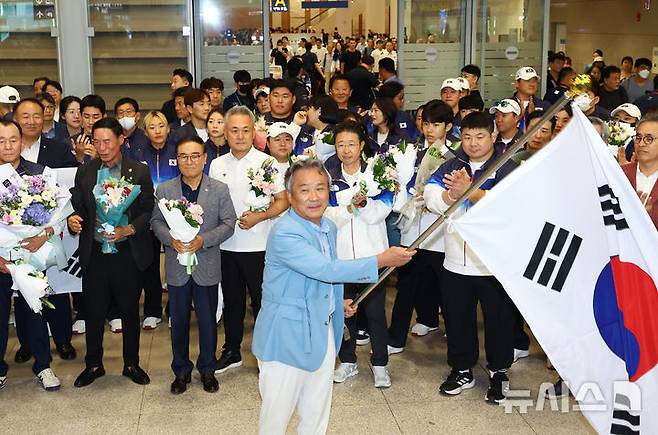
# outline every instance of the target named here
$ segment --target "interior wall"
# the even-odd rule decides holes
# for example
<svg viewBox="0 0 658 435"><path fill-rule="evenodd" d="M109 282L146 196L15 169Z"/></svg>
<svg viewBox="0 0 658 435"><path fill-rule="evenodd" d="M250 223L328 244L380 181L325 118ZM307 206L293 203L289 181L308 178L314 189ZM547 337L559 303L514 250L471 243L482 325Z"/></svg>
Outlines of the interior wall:
<svg viewBox="0 0 658 435"><path fill-rule="evenodd" d="M652 47L658 46L658 1L653 3L649 12L643 8L644 0L553 0L551 6L550 23L565 23L567 28L566 39L566 54L572 58L576 71L583 71L584 66L590 63L593 50L598 48L603 50L606 63L619 65L622 57L628 55L634 58L643 57L652 58Z"/></svg>

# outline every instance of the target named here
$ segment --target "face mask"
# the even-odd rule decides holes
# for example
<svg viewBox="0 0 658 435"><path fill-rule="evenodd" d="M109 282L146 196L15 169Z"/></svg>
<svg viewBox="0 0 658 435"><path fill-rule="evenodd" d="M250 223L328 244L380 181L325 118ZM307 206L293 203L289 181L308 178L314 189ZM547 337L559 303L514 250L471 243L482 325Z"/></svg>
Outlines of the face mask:
<svg viewBox="0 0 658 435"><path fill-rule="evenodd" d="M136 118L134 117L124 117L118 120L123 129L127 131L132 129L135 126L136 122Z"/></svg>
<svg viewBox="0 0 658 435"><path fill-rule="evenodd" d="M250 85L240 85L239 87L239 91L244 94L247 93L248 93Z"/></svg>
<svg viewBox="0 0 658 435"><path fill-rule="evenodd" d="M637 74L643 79L648 79L650 75L650 71L648 70L642 70Z"/></svg>
<svg viewBox="0 0 658 435"><path fill-rule="evenodd" d="M589 110L592 102L590 96L587 94L582 94L575 98L574 102L581 111L585 112Z"/></svg>

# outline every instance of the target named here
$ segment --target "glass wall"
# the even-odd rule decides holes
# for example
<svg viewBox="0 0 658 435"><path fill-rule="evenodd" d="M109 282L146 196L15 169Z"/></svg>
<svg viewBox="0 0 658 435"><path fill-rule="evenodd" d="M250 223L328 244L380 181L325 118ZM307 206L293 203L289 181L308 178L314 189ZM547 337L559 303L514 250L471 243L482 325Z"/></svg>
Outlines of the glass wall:
<svg viewBox="0 0 658 435"><path fill-rule="evenodd" d="M197 33L201 38L200 57L200 66L201 70L197 82L203 78L213 76L222 80L225 85L224 95L228 96L235 91L233 76L234 71L245 69L250 72L252 78L260 78L264 77L263 52L263 17L262 2L258 0L198 0L195 10L199 11L196 23L200 28Z"/></svg>
<svg viewBox="0 0 658 435"><path fill-rule="evenodd" d="M542 76L543 49L542 45L544 26L543 20L544 6L544 0L479 0L477 14L477 27L476 48L474 62L482 68L483 76L480 81L480 90L487 107L497 100L510 97L514 91L514 74L520 67L531 66Z"/></svg>
<svg viewBox="0 0 658 435"><path fill-rule="evenodd" d="M109 2L102 0L88 0L89 26L95 30L91 43L94 91L104 97L109 109L121 97L130 96L136 99L143 110L159 109L163 102L171 98L169 85L172 70L176 68L188 68L188 42L183 30L188 25L187 12L187 0L125 0Z"/></svg>
<svg viewBox="0 0 658 435"><path fill-rule="evenodd" d="M57 38L51 36L51 30L56 31L55 0L44 1L43 6L35 6L33 1L3 0L0 4L0 84L15 86L23 97L33 96L32 79L41 76L45 76L59 81L58 64Z"/></svg>
<svg viewBox="0 0 658 435"><path fill-rule="evenodd" d="M404 40L408 42L402 46L402 68L400 73L405 85L405 108L411 110L433 98L440 98L440 85L444 79L458 76L464 59L464 51L462 33L462 26L466 5L466 0L405 0L404 18L405 36Z"/></svg>

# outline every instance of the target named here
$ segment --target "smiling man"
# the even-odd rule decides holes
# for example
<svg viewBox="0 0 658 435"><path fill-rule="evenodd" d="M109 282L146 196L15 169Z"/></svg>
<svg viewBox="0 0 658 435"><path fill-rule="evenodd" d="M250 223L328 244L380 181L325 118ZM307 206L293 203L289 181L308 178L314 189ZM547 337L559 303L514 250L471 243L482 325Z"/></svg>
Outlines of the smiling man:
<svg viewBox="0 0 658 435"><path fill-rule="evenodd" d="M300 418L298 433L325 433L328 425L332 393L334 360L342 339L344 316L352 316L356 311L356 307L350 307L351 300L346 300L341 310L344 282L367 283L377 281L377 268L405 265L416 252L399 247L390 248L377 255L353 260L338 260L336 254L337 227L323 215L329 203L330 175L318 159L296 161L288 170L285 177L286 194L292 208L275 224L267 244L262 309L256 322L252 349L259 362L259 385L262 402L260 416L260 434L285 434L291 416L296 407Z"/></svg>

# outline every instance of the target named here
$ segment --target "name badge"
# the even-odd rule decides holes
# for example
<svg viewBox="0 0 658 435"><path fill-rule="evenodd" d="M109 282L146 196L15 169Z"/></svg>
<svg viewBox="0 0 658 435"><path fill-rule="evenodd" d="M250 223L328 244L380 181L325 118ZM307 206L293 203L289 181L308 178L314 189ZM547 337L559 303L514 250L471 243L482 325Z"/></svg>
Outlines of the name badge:
<svg viewBox="0 0 658 435"><path fill-rule="evenodd" d="M146 161L142 161L140 162L148 166L148 162Z"/></svg>
<svg viewBox="0 0 658 435"><path fill-rule="evenodd" d="M335 192L340 191L340 187L338 185L334 184L333 183L330 187L330 191L331 191Z"/></svg>
<svg viewBox="0 0 658 435"><path fill-rule="evenodd" d="M169 166L176 166L177 162L176 164L176 159L169 159Z"/></svg>
<svg viewBox="0 0 658 435"><path fill-rule="evenodd" d="M402 122L399 124L400 128L404 129L408 127L407 126L406 122Z"/></svg>
<svg viewBox="0 0 658 435"><path fill-rule="evenodd" d="M309 138L307 137L303 137L299 139L303 142L308 142Z"/></svg>

